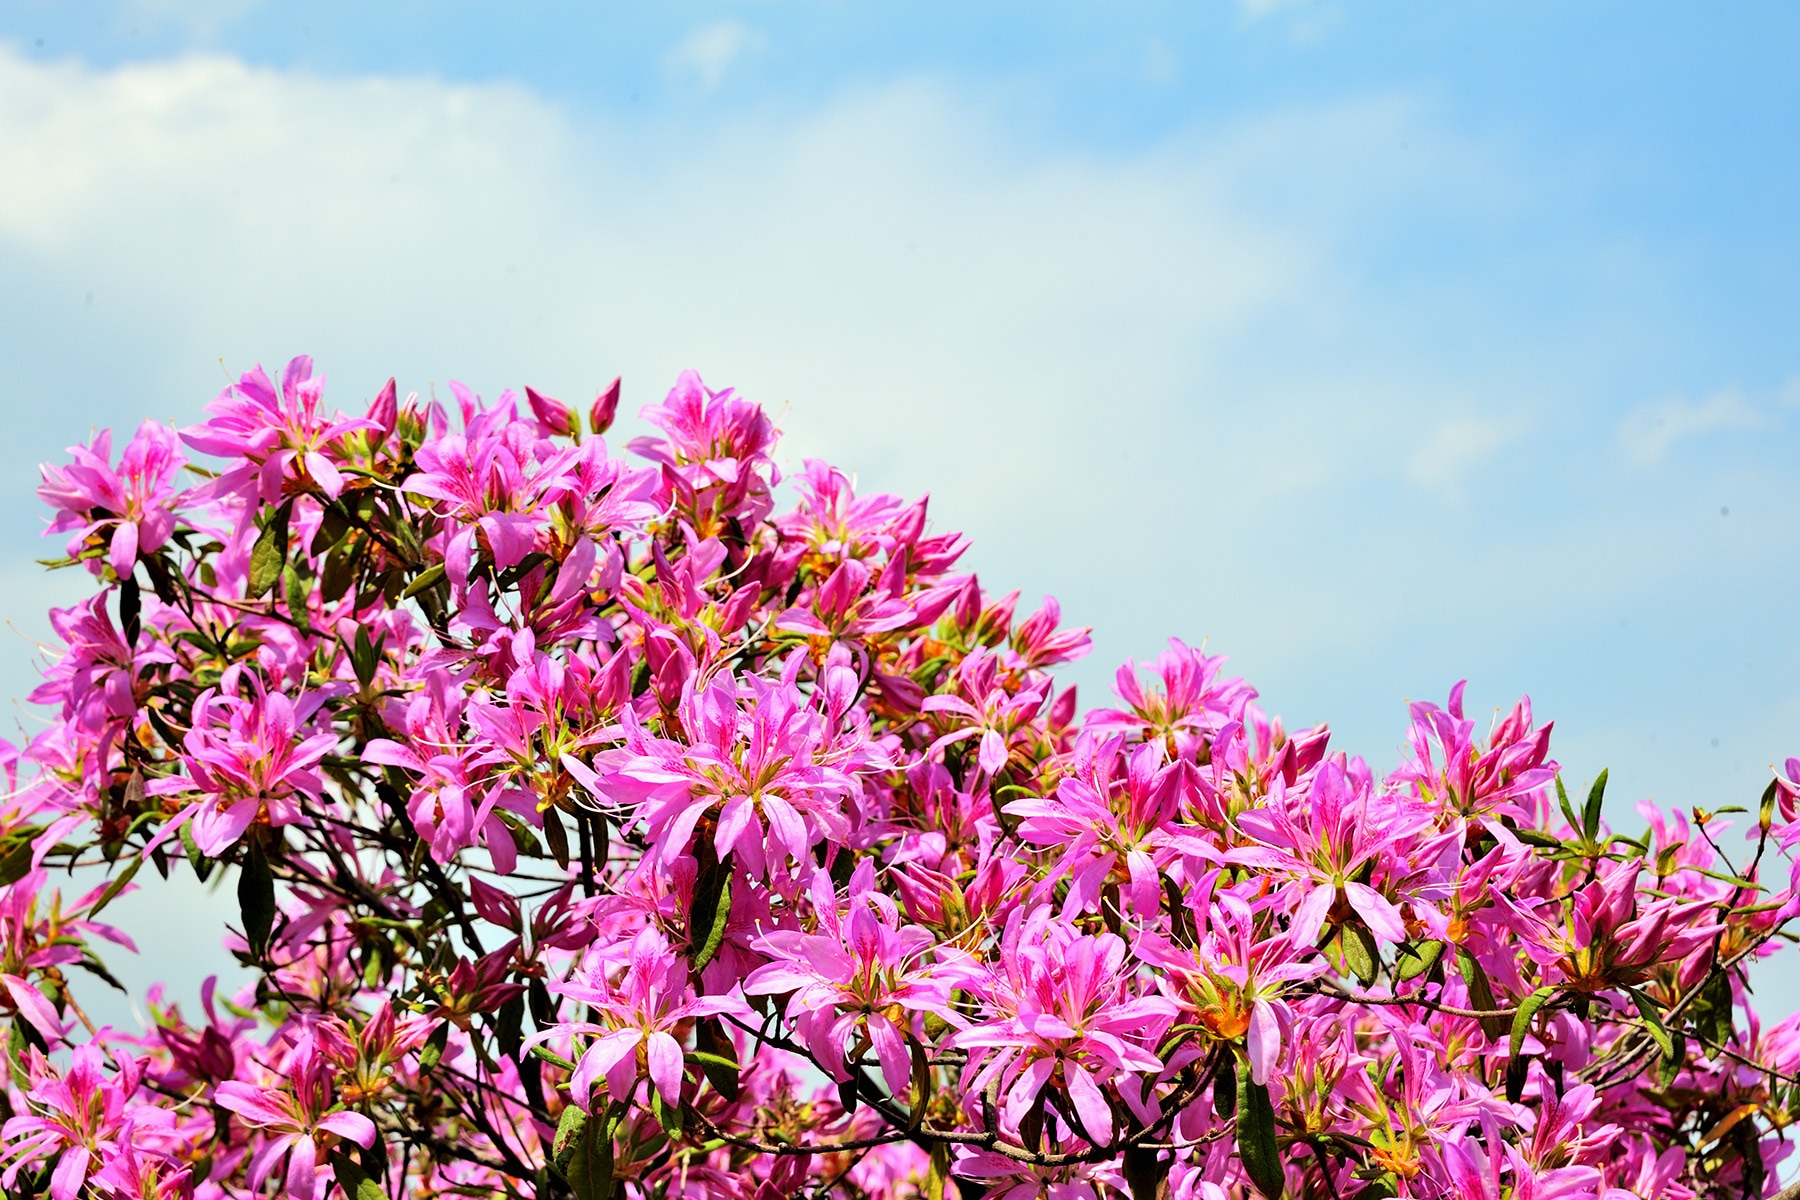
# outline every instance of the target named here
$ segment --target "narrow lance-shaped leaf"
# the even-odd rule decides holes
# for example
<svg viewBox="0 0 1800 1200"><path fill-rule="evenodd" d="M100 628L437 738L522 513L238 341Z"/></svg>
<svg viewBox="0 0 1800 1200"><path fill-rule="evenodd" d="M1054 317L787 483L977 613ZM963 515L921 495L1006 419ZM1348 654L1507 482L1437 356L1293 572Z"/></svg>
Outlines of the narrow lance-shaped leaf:
<svg viewBox="0 0 1800 1200"><path fill-rule="evenodd" d="M1509 1044L1509 1061L1506 1080L1508 1100L1516 1104L1521 1097L1525 1076L1525 1060L1522 1055L1522 1048L1536 1014L1557 994L1554 987L1541 987L1520 1002L1512 1021Z"/></svg>
<svg viewBox="0 0 1800 1200"><path fill-rule="evenodd" d="M261 960L267 949L276 910L273 876L259 838L253 836L247 841L245 857L240 866L237 893L244 932L251 954Z"/></svg>
<svg viewBox="0 0 1800 1200"><path fill-rule="evenodd" d="M1278 1200L1284 1188L1284 1177L1276 1135L1274 1112L1267 1088L1254 1082L1246 1070L1238 1074L1237 1103L1237 1143L1240 1159L1253 1184L1268 1200Z"/></svg>
<svg viewBox="0 0 1800 1200"><path fill-rule="evenodd" d="M1594 781L1587 798L1583 815L1583 831L1587 840L1591 843L1596 842L1599 832L1602 806L1608 775L1607 770L1603 769Z"/></svg>

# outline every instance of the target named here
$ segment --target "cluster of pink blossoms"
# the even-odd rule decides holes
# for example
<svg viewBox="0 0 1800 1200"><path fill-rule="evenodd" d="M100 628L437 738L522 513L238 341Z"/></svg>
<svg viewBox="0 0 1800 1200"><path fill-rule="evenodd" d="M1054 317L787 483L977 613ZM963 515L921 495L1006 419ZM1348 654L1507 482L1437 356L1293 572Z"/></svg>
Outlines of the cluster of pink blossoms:
<svg viewBox="0 0 1800 1200"><path fill-rule="evenodd" d="M1748 974L1795 918L1800 760L1747 808L1645 815L1640 837L1602 820L1603 778L1571 800L1526 701L1480 737L1461 700L1413 704L1404 764L1384 780L1317 729L1289 734L1215 658L1182 644L1117 674L1118 706L1083 713L1049 671L1090 647L1051 602L1025 618L957 567L966 539L929 528L925 502L859 494L841 470L809 461L779 510L774 426L758 406L684 374L622 458L602 440L619 402L616 382L585 415L533 390L489 404L455 386L455 413L384 388L361 417L330 410L308 358L273 379L253 370L180 435L147 423L113 463L108 433L45 472L41 494L99 594L52 617L64 645L33 695L49 727L3 757L12 784L0 806L0 1016L10 1037L0 1183L8 1196L124 1200L737 1197L1223 1200L1228 1197L1667 1198L1770 1195L1800 1106L1800 1021L1765 1027L1749 1006ZM100 943L126 940L97 919L144 867L232 880L240 913L226 940L257 982L187 1013L151 994L145 1031L93 1027L74 984L110 981ZM78 866L107 881L70 903L54 880Z"/></svg>

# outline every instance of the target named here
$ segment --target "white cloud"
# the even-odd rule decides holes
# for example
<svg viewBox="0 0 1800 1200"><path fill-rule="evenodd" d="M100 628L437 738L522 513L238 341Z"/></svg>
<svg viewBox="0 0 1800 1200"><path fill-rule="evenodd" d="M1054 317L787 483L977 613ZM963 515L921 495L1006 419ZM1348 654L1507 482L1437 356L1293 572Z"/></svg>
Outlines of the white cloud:
<svg viewBox="0 0 1800 1200"><path fill-rule="evenodd" d="M1672 398L1638 408L1626 416L1619 426L1620 443L1629 457L1643 466L1661 463L1677 443L1715 431L1739 431L1755 429L1763 423L1762 415L1737 392L1726 390L1717 392L1700 401L1691 403L1677 398Z"/></svg>
<svg viewBox="0 0 1800 1200"><path fill-rule="evenodd" d="M144 27L155 30L171 29L202 41L209 41L260 6L261 0L121 0L115 20L121 26L134 30Z"/></svg>
<svg viewBox="0 0 1800 1200"><path fill-rule="evenodd" d="M762 33L740 22L728 19L710 22L694 29L665 55L664 66L672 75L693 80L709 91L717 87L731 67L746 55L762 48L767 40Z"/></svg>
<svg viewBox="0 0 1800 1200"><path fill-rule="evenodd" d="M1475 416L1457 416L1441 421L1406 461L1406 473L1415 484L1454 498L1461 498L1471 474L1506 446L1518 440L1526 432L1520 420Z"/></svg>

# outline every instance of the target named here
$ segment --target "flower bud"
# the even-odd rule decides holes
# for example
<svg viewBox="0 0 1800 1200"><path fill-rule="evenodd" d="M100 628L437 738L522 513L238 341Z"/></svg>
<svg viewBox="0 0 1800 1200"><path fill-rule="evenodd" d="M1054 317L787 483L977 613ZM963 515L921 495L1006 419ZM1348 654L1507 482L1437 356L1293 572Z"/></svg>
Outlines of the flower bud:
<svg viewBox="0 0 1800 1200"><path fill-rule="evenodd" d="M541 436L574 436L578 431L577 419L573 410L558 400L544 395L527 385L525 390L529 405L538 423Z"/></svg>
<svg viewBox="0 0 1800 1200"><path fill-rule="evenodd" d="M378 439L370 439L377 444L395 432L399 417L395 379L391 376L368 409L367 418L381 428L382 436Z"/></svg>
<svg viewBox="0 0 1800 1200"><path fill-rule="evenodd" d="M604 434L612 425L615 419L621 390L621 377L617 377L599 393L590 409L589 424L593 433L597 435Z"/></svg>

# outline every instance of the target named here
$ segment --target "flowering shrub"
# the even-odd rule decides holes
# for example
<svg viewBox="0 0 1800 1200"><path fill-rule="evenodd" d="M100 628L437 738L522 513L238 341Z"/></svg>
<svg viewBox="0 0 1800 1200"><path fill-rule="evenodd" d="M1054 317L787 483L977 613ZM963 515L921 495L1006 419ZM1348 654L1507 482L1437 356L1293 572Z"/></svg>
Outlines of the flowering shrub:
<svg viewBox="0 0 1800 1200"><path fill-rule="evenodd" d="M1747 810L1645 815L1641 837L1606 827L1603 776L1576 802L1525 700L1481 738L1461 702L1413 703L1406 761L1384 780L1316 729L1290 734L1217 659L1182 644L1117 674L1118 707L1080 713L1048 671L1089 649L1052 602L1026 618L956 568L966 540L928 527L925 502L859 494L839 469L809 461L779 513L772 422L757 406L684 374L622 459L602 439L619 401L616 382L585 415L532 390L488 405L455 386L456 416L385 387L362 418L329 411L310 359L294 359L278 383L253 370L180 435L146 423L114 463L107 433L43 476L65 560L95 577L99 594L52 617L64 648L31 698L53 719L5 762L14 783L0 810L0 1010L11 1044L0 1180L9 1194L141 1200L283 1194L295 1200L423 1196L1088 1198L1757 1196L1772 1190L1800 1094L1800 1022L1764 1027L1749 1006L1747 973L1799 913L1800 760ZM144 867L233 881L241 915L227 940L256 982L187 1013L151 994L145 1033L93 1027L74 994L74 968L109 982L99 943L126 941L98 919ZM71 903L51 888L63 867L103 868L107 882Z"/></svg>

